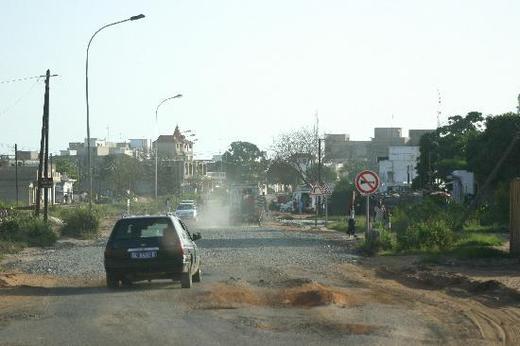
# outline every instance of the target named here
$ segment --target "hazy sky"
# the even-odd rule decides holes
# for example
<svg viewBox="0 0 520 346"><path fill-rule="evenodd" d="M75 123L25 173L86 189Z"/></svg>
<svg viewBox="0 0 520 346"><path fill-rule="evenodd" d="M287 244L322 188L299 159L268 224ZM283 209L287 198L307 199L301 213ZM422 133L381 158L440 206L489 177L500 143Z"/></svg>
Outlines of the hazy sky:
<svg viewBox="0 0 520 346"><path fill-rule="evenodd" d="M198 0L160 1L44 1L0 0L0 81L43 74L47 68L60 76L51 80L50 146L52 151L66 148L69 141L82 141L86 134L85 85L85 57L88 39L102 25L141 13L146 15L145 19L108 28L96 36L91 47L90 74L91 136L113 140L155 136L154 109L163 98L180 93L185 97L164 104L159 111L160 133L172 132L176 124L197 134L196 151L206 157L223 149L233 140L248 140L267 150L276 133L315 123L314 113L318 110L321 132L349 133L352 139L367 139L373 135L373 127L433 128L436 124L437 88L441 91L443 118L476 110L495 114L516 110L516 98L520 90L520 1L488 1L322 0L202 1ZM13 83L0 83L0 153L6 153L15 142L23 149L37 149L39 145L44 83L35 79Z"/></svg>

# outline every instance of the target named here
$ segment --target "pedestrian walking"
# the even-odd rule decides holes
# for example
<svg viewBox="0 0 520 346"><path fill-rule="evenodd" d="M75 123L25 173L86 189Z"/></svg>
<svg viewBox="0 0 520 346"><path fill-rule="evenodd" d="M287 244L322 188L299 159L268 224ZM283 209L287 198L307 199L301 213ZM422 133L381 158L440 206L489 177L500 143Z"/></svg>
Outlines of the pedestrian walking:
<svg viewBox="0 0 520 346"><path fill-rule="evenodd" d="M347 233L349 236L353 236L356 237L355 230L355 218L351 216L352 217L349 217L347 225Z"/></svg>

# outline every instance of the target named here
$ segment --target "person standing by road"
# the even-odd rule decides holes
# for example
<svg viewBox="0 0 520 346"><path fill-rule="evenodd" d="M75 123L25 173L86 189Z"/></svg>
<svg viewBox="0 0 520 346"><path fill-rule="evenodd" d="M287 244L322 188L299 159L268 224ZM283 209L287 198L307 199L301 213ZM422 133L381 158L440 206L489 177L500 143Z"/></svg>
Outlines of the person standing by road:
<svg viewBox="0 0 520 346"><path fill-rule="evenodd" d="M350 236L356 237L355 230L355 218L352 216L351 215L348 219L347 228L347 234Z"/></svg>

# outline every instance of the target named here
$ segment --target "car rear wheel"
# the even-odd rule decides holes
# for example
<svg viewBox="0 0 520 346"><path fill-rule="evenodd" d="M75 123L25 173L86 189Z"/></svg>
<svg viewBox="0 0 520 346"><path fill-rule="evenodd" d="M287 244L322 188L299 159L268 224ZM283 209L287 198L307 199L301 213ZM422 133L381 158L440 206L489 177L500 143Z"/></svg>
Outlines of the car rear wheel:
<svg viewBox="0 0 520 346"><path fill-rule="evenodd" d="M193 276L193 282L200 282L201 280L201 276L202 274L200 268L199 268Z"/></svg>
<svg viewBox="0 0 520 346"><path fill-rule="evenodd" d="M119 282L118 278L114 274L110 272L106 272L106 281L107 287L111 289L115 289L119 287Z"/></svg>
<svg viewBox="0 0 520 346"><path fill-rule="evenodd" d="M184 288L191 288L192 286L192 278L191 271L190 269L187 273L183 273L181 279L181 287Z"/></svg>

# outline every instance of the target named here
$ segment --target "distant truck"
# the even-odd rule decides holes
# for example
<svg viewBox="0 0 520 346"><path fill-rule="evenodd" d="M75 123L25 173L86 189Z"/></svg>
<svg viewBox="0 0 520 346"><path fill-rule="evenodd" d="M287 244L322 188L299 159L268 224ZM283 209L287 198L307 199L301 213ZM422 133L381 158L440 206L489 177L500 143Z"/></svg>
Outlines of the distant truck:
<svg viewBox="0 0 520 346"><path fill-rule="evenodd" d="M232 223L259 223L265 207L260 201L264 200L257 185L232 185L229 189L230 221Z"/></svg>

